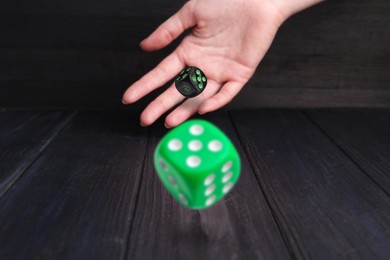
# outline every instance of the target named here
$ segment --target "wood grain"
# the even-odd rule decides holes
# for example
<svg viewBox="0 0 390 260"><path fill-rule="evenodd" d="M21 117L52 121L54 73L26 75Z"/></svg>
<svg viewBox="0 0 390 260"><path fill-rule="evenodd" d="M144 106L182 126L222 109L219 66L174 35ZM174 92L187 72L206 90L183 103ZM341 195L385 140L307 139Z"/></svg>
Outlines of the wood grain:
<svg viewBox="0 0 390 260"><path fill-rule="evenodd" d="M390 111L382 109L353 109L349 110L309 110L305 112L353 161L361 167L367 175L371 178L390 196Z"/></svg>
<svg viewBox="0 0 390 260"><path fill-rule="evenodd" d="M180 39L169 48L153 54L141 52L138 43L181 7L184 1L101 1L55 1L38 0L33 2L5 0L0 2L0 107L68 107L119 107L121 95L127 86L156 65L174 49ZM281 26L270 49L262 61L251 81L246 86L246 92L233 101L234 108L257 107L390 107L390 34L386 33L390 25L390 5L388 0L358 1L326 1L291 17ZM139 105L132 106L137 109L149 103L156 95L150 95ZM20 98L20 91L33 98Z"/></svg>
<svg viewBox="0 0 390 260"><path fill-rule="evenodd" d="M119 259L124 257L130 224L134 210L147 143L147 130L140 127L135 114L121 111L81 111L50 144L24 175L0 201L0 218L2 223L0 227L0 259Z"/></svg>
<svg viewBox="0 0 390 260"><path fill-rule="evenodd" d="M297 259L386 259L390 254L390 235L387 231L390 227L390 197L341 151L306 117L298 111L284 110L240 110L231 112L232 118L239 137L248 158L273 212L276 220L280 227L284 237L288 240Z"/></svg>
<svg viewBox="0 0 390 260"><path fill-rule="evenodd" d="M8 189L0 199L0 259L230 259L387 259L390 254L390 197L387 191L388 174L389 110L347 109L313 110L269 109L222 111L194 117L205 119L215 124L230 137L239 152L242 162L241 176L237 185L224 199L212 207L201 211L185 209L172 199L157 178L152 161L152 155L158 142L168 130L164 128L162 118L150 128L139 127L139 111L107 110L81 110L74 114L71 110L18 110L0 109L0 180L4 180L4 174L20 168L24 173L8 185Z"/></svg>
<svg viewBox="0 0 390 260"><path fill-rule="evenodd" d="M162 185L155 172L152 160L152 155L158 142L167 131L163 129L161 120L152 130L150 144L147 153L139 200L129 241L127 259L289 259L294 257L289 255L288 247L282 237L265 200L242 150L226 113L222 112L211 116L201 117L219 126L232 140L240 153L242 161L241 177L237 185L225 198L214 206L204 210L189 210L183 207L171 197Z"/></svg>
<svg viewBox="0 0 390 260"><path fill-rule="evenodd" d="M25 172L42 153L52 140L70 119L72 115L70 111L66 111L12 110L4 110L0 112L0 199L10 188Z"/></svg>

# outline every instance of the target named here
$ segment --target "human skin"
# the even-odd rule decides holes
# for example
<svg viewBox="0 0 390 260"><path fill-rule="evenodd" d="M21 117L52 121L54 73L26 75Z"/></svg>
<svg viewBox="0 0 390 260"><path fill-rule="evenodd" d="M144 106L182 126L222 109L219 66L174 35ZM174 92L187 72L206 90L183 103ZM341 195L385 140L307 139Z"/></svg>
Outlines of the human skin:
<svg viewBox="0 0 390 260"><path fill-rule="evenodd" d="M250 79L269 48L279 27L292 15L310 6L321 2L321 0L192 0L185 3L181 9L158 27L155 31L140 43L140 47L146 51L156 51L168 45L187 29L192 28L190 32L181 42L175 50L150 71L128 88L123 95L122 100L123 104L131 104L137 101L174 78L185 66L196 66L202 69L207 76L208 84L204 91L196 97L187 99L179 93L173 84L149 104L142 112L140 118L140 125L145 126L153 124L159 117L172 108L178 106L165 117L165 126L169 128L177 126L196 113L203 114L216 110L226 105L234 98Z"/></svg>

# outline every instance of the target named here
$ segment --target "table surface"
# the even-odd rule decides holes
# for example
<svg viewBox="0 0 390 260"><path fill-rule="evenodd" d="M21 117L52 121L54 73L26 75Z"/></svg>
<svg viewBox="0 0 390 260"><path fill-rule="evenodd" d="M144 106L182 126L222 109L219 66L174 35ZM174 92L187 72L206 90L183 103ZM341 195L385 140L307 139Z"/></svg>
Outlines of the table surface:
<svg viewBox="0 0 390 260"><path fill-rule="evenodd" d="M157 143L167 131L161 119L153 126L144 128L139 126L139 112L127 110L71 110L1 109L0 117L0 259L317 259L390 259L390 109L338 109L304 110L285 109L223 110L200 117L215 124L229 136L238 149L242 162L241 176L235 188L222 200L212 207L201 211L182 208L165 190L156 175L153 165L152 156Z"/></svg>

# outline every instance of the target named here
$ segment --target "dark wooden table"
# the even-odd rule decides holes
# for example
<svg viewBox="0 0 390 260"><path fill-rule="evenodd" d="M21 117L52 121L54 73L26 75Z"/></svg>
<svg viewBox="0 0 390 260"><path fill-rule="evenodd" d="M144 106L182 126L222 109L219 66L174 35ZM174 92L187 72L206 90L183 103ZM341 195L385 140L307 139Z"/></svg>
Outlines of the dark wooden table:
<svg viewBox="0 0 390 260"><path fill-rule="evenodd" d="M139 126L139 112L123 110L40 110L4 109L0 112L0 259L284 259L390 259L390 109L348 109L302 110L275 109L220 111L203 117L220 127L234 141L242 160L242 172L238 184L221 202L206 210L198 211L185 209L172 199L156 177L152 162L152 155L157 143L167 131L160 120L153 127L143 128Z"/></svg>

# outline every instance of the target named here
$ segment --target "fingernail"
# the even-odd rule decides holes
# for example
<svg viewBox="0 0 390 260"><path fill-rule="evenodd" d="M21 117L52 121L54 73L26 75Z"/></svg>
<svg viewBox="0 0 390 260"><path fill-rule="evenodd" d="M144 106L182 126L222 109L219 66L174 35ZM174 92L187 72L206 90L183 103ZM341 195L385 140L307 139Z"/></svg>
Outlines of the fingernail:
<svg viewBox="0 0 390 260"><path fill-rule="evenodd" d="M204 110L204 109L202 110L198 110L198 114L202 115L208 112Z"/></svg>
<svg viewBox="0 0 390 260"><path fill-rule="evenodd" d="M171 128L170 127L169 128L165 122L164 125L167 129Z"/></svg>
<svg viewBox="0 0 390 260"><path fill-rule="evenodd" d="M140 124L142 127L146 127L145 126L141 121Z"/></svg>
<svg viewBox="0 0 390 260"><path fill-rule="evenodd" d="M125 106L127 104L124 100L123 98L122 100L122 102Z"/></svg>

